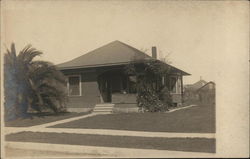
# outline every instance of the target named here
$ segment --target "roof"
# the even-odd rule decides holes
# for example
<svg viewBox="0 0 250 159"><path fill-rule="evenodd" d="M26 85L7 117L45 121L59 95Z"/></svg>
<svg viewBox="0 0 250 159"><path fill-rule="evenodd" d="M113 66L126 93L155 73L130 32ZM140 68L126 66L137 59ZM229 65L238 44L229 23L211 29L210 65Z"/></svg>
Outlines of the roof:
<svg viewBox="0 0 250 159"><path fill-rule="evenodd" d="M195 83L194 83L192 87L195 89L198 89L207 84L208 83L204 80L200 80L198 81Z"/></svg>
<svg viewBox="0 0 250 159"><path fill-rule="evenodd" d="M199 91L205 88L210 84L215 85L215 82L211 81L207 83L203 86L201 87L196 91Z"/></svg>
<svg viewBox="0 0 250 159"><path fill-rule="evenodd" d="M186 88L184 89L193 90L197 90L207 84L208 83L204 80L200 80L198 81L193 84L189 84L184 86Z"/></svg>
<svg viewBox="0 0 250 159"><path fill-rule="evenodd" d="M152 57L141 51L124 43L117 40L103 46L71 60L70 61L59 64L57 66L60 70L71 69L81 68L96 67L105 66L118 65L127 64L130 62L137 60L148 60L153 59ZM184 75L191 75L173 66L169 65L170 66L175 70L179 71Z"/></svg>

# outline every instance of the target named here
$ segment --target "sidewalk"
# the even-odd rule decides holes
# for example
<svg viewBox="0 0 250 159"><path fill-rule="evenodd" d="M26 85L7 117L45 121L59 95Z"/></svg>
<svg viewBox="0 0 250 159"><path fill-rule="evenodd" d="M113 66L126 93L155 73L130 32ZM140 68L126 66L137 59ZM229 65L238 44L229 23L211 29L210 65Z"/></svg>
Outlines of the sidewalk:
<svg viewBox="0 0 250 159"><path fill-rule="evenodd" d="M216 154L208 153L186 152L179 151L159 150L140 149L122 148L107 147L93 146L66 145L58 144L33 143L14 142L6 142L6 147L9 148L28 150L50 151L52 150L55 152L74 153L79 154L79 153L83 154L94 155L99 155L107 157L134 157L132 158L141 157L163 157L161 158L170 157L214 157L215 155ZM89 157L87 156L80 156L83 157ZM58 157L62 157L64 156L60 156Z"/></svg>
<svg viewBox="0 0 250 159"><path fill-rule="evenodd" d="M14 128L14 130L9 129L9 130L8 134L26 131L34 132L38 132L57 133L61 133L80 134L88 134L103 135L122 136L127 136L146 137L154 137L173 138L215 138L215 133L185 133L165 132L155 132L135 131L118 130L102 129L81 129L61 128L38 128L34 127L36 128Z"/></svg>
<svg viewBox="0 0 250 159"><path fill-rule="evenodd" d="M170 113L175 111L184 109L196 106L198 105L188 105L190 106L185 106L177 108L170 109L170 110L165 113Z"/></svg>

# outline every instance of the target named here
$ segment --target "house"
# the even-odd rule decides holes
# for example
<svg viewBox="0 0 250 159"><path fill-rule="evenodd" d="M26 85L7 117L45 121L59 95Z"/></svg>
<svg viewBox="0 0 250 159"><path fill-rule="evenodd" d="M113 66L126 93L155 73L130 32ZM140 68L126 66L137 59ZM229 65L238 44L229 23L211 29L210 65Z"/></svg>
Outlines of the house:
<svg viewBox="0 0 250 159"><path fill-rule="evenodd" d="M197 90L197 94L199 95L199 101L204 104L213 104L214 106L215 102L215 83L211 81L209 82Z"/></svg>
<svg viewBox="0 0 250 159"><path fill-rule="evenodd" d="M136 77L133 75L129 75L124 72L124 68L130 63L136 60L157 60L157 51L156 47L152 47L152 57L143 52L120 41L114 41L67 62L57 65L59 69L68 77L68 83L67 85L69 98L68 109L70 111L85 111L96 108L112 108L113 110L117 109L129 111L137 111L138 109L136 99ZM173 101L176 105L180 105L182 103L183 87L183 76L191 75L171 65L165 64L165 65L170 67L169 73L165 75L159 83L168 87L172 95Z"/></svg>
<svg viewBox="0 0 250 159"><path fill-rule="evenodd" d="M208 83L206 81L201 78L203 77L200 77L200 80L192 84L188 84L184 86L184 89L191 90L197 90L206 84Z"/></svg>
<svg viewBox="0 0 250 159"><path fill-rule="evenodd" d="M198 89L207 84L207 82L200 77L200 80L192 84L190 84L184 85L184 93L183 97L184 101L185 102L189 104L196 102L199 100L199 96L197 92Z"/></svg>

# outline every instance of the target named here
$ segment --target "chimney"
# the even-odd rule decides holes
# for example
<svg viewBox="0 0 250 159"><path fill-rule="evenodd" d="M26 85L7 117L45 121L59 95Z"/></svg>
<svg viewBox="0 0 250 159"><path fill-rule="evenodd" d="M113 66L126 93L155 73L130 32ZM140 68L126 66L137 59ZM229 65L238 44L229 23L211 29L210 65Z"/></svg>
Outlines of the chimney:
<svg viewBox="0 0 250 159"><path fill-rule="evenodd" d="M152 58L157 59L157 49L154 45L152 48Z"/></svg>

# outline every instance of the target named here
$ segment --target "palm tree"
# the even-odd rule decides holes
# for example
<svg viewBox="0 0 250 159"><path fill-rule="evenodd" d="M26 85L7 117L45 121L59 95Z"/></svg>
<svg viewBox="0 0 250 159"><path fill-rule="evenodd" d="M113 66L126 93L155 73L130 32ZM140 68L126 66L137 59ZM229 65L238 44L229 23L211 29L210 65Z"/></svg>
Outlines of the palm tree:
<svg viewBox="0 0 250 159"><path fill-rule="evenodd" d="M67 99L66 90L66 79L63 74L59 71L57 69L52 63L44 61L35 61L34 58L41 55L42 53L34 48L33 49L31 45L27 45L17 56L15 46L12 42L10 51L7 48L7 52L4 57L4 73L5 77L4 81L5 95L5 113L6 119L11 119L19 117L25 117L29 108L33 109L40 112L46 109L50 109L56 112L61 111Z"/></svg>

